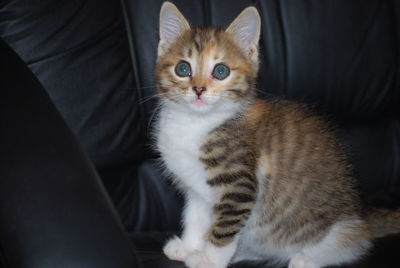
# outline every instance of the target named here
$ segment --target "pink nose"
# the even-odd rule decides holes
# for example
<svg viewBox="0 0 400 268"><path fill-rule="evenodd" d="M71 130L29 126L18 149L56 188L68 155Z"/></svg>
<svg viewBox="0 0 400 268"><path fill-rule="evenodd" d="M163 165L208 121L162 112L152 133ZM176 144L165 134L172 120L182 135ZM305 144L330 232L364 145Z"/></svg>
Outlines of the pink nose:
<svg viewBox="0 0 400 268"><path fill-rule="evenodd" d="M198 97L200 97L204 91L205 92L207 90L206 87L199 87L195 86L192 88L194 92L195 92Z"/></svg>

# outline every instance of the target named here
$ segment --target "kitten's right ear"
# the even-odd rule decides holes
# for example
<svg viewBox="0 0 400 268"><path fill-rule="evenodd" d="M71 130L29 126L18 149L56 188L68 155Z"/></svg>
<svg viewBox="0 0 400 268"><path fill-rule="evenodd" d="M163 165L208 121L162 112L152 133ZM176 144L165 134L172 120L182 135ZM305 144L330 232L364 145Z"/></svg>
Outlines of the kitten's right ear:
<svg viewBox="0 0 400 268"><path fill-rule="evenodd" d="M169 47L184 30L190 29L190 25L182 14L175 5L168 1L163 3L160 12L160 22L159 26L160 36L160 40L158 48L158 56L162 55L167 51Z"/></svg>

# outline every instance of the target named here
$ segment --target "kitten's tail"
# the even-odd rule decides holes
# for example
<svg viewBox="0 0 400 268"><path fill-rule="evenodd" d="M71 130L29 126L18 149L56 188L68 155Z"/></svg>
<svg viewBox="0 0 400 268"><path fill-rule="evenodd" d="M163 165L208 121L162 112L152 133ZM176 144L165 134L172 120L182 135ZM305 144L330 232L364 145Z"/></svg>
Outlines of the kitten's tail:
<svg viewBox="0 0 400 268"><path fill-rule="evenodd" d="M380 208L369 208L366 214L366 220L373 237L377 238L382 237L393 234L400 233L400 208L395 210L386 209Z"/></svg>

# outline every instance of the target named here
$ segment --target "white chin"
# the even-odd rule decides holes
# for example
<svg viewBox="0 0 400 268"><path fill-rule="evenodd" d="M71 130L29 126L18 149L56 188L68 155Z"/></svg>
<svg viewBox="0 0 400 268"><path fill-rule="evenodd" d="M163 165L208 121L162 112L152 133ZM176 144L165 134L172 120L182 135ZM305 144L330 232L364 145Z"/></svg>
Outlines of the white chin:
<svg viewBox="0 0 400 268"><path fill-rule="evenodd" d="M196 111L194 112L204 113L209 111L212 110L213 105L211 104L196 102L192 102L188 104L191 110Z"/></svg>

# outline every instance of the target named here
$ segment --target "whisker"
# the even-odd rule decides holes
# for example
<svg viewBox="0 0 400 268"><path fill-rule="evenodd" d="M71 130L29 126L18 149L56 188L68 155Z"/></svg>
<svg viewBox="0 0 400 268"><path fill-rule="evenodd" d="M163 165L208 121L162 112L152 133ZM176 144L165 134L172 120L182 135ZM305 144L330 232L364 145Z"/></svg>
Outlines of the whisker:
<svg viewBox="0 0 400 268"><path fill-rule="evenodd" d="M157 87L157 85L147 85L149 86L137 87L133 87L127 88L131 90L146 89L156 89ZM165 87L174 87L171 85L162 85Z"/></svg>
<svg viewBox="0 0 400 268"><path fill-rule="evenodd" d="M260 89L256 88L254 88L254 91L257 93L259 93L263 95L267 95L267 92L266 94L265 90Z"/></svg>
<svg viewBox="0 0 400 268"><path fill-rule="evenodd" d="M150 86L145 86L141 87L129 88L130 89L134 90L145 89L149 89L156 88L156 86L154 85Z"/></svg>
<svg viewBox="0 0 400 268"><path fill-rule="evenodd" d="M158 114L162 107L162 103L160 102L158 103L157 103L150 116L149 119L147 126L147 130L146 128L147 133L151 133L151 126L153 122L153 121L156 117L157 113Z"/></svg>
<svg viewBox="0 0 400 268"><path fill-rule="evenodd" d="M142 98L143 99L139 100L138 104L141 105L153 99L158 98L163 96L161 95L163 94L160 93L156 94Z"/></svg>

